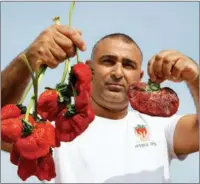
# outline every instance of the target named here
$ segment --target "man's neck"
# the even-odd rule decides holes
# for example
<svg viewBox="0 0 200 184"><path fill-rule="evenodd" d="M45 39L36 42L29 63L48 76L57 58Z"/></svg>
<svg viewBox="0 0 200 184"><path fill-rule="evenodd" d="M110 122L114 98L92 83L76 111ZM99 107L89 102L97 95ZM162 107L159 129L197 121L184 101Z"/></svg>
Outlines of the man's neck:
<svg viewBox="0 0 200 184"><path fill-rule="evenodd" d="M96 101L93 97L91 97L91 101L95 114L95 115L106 118L111 119L121 119L125 117L127 115L128 111L128 106L123 107L125 108L119 109L112 108L114 109L112 109L102 105Z"/></svg>

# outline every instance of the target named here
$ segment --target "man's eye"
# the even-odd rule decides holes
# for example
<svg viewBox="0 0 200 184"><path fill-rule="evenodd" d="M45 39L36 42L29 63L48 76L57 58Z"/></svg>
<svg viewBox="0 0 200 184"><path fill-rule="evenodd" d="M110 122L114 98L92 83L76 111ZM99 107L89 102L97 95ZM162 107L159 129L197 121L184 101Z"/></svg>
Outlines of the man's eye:
<svg viewBox="0 0 200 184"><path fill-rule="evenodd" d="M103 63L106 64L110 65L114 63L112 60L103 60Z"/></svg>
<svg viewBox="0 0 200 184"><path fill-rule="evenodd" d="M123 65L125 66L123 67L130 69L136 69L136 65L134 64L127 63Z"/></svg>

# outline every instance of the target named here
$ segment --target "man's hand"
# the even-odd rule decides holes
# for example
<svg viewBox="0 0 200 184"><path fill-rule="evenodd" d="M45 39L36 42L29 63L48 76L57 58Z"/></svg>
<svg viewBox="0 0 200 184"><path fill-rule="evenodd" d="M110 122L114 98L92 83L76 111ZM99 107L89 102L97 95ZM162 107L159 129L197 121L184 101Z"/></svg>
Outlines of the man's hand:
<svg viewBox="0 0 200 184"><path fill-rule="evenodd" d="M150 79L154 82L160 83L164 81L165 80L169 80L175 82L179 82L184 81L188 83L188 84L191 83L197 79L199 72L198 66L192 59L177 51L171 50L165 50L167 51L162 51L151 58L148 64L148 73L150 77Z"/></svg>
<svg viewBox="0 0 200 184"><path fill-rule="evenodd" d="M25 54L29 61L34 71L38 65L37 61L40 60L39 66L40 65L45 64L49 66L50 68L54 68L58 66L59 63L63 61L68 57L74 57L76 53L75 51L75 47L76 47L82 51L86 50L86 46L81 36L81 32L78 30L69 27L64 25L53 25L43 31L33 42L25 51Z"/></svg>
<svg viewBox="0 0 200 184"><path fill-rule="evenodd" d="M151 58L148 64L148 71L150 78L153 82L161 83L165 80L169 80L174 82L178 82L185 81L187 84L193 97L195 105L197 110L196 114L186 115L181 118L178 122L176 126L173 138L174 146L174 152L178 155L182 155L191 153L195 152L199 150L199 129L198 112L199 106L198 102L199 98L199 71L198 66L192 59L177 51L171 50L167 50L159 53Z"/></svg>

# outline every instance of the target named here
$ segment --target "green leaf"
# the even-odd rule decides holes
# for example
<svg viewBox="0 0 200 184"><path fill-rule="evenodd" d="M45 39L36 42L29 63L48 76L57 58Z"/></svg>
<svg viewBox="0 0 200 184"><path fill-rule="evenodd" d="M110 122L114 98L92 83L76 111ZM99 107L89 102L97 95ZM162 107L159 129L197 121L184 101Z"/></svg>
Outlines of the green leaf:
<svg viewBox="0 0 200 184"><path fill-rule="evenodd" d="M148 92L160 91L161 90L160 85L161 84L153 83L149 78L147 85L148 83L146 90Z"/></svg>
<svg viewBox="0 0 200 184"><path fill-rule="evenodd" d="M22 119L23 129L22 133L22 137L26 137L32 133L33 131L33 127L29 122L24 120L25 119Z"/></svg>
<svg viewBox="0 0 200 184"><path fill-rule="evenodd" d="M67 112L65 114L66 117L71 117L76 114L75 105L73 104L68 104L67 107Z"/></svg>
<svg viewBox="0 0 200 184"><path fill-rule="evenodd" d="M16 106L21 110L21 114L25 114L26 113L27 107L21 104L17 104Z"/></svg>

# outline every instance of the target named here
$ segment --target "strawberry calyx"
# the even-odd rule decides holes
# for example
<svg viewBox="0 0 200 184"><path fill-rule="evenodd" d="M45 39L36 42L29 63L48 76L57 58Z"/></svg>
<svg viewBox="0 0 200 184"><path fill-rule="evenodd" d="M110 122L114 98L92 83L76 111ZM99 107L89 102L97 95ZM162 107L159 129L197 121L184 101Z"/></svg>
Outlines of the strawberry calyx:
<svg viewBox="0 0 200 184"><path fill-rule="evenodd" d="M22 119L23 129L22 133L22 137L26 137L32 133L33 131L34 126L31 125L31 123L24 119Z"/></svg>
<svg viewBox="0 0 200 184"><path fill-rule="evenodd" d="M76 113L75 105L73 104L68 104L67 107L67 111L64 116L67 117L71 117L75 115Z"/></svg>
<svg viewBox="0 0 200 184"><path fill-rule="evenodd" d="M69 73L69 80L72 85L75 86L77 78L76 80L76 78L75 74L73 72L73 67L75 66L71 66L71 69Z"/></svg>
<svg viewBox="0 0 200 184"><path fill-rule="evenodd" d="M162 90L161 89L160 84L159 84L152 82L149 78L146 89L144 90L148 92L154 92Z"/></svg>
<svg viewBox="0 0 200 184"><path fill-rule="evenodd" d="M58 91L59 95L59 102L67 104L71 103L71 97L73 94L72 89L70 85L70 84L63 83L65 84L60 83L56 85L56 90Z"/></svg>
<svg viewBox="0 0 200 184"><path fill-rule="evenodd" d="M27 109L27 107L21 104L16 104L17 107L21 110L21 114L25 114Z"/></svg>

